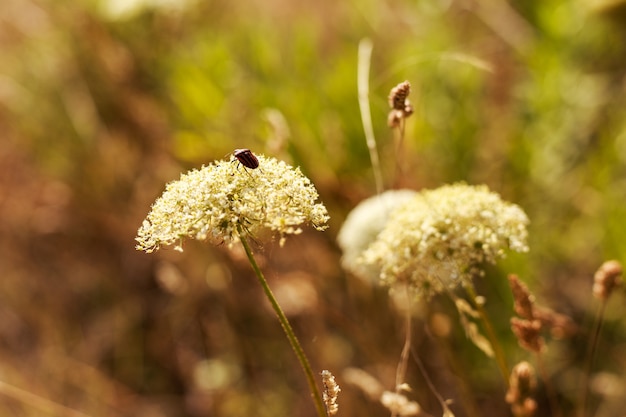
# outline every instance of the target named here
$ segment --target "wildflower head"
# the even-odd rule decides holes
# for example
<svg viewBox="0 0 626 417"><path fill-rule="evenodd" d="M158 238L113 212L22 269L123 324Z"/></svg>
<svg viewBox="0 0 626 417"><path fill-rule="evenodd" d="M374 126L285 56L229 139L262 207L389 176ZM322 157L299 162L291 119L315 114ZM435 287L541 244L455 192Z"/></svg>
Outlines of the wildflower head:
<svg viewBox="0 0 626 417"><path fill-rule="evenodd" d="M153 204L150 212L140 227L136 238L138 250L152 252L162 246L175 244L177 250L182 250L182 240L188 238L231 244L237 242L242 234L255 235L261 228L280 233L282 244L286 235L300 233L302 224L309 223L319 230L324 230L329 218L324 204L316 203L318 193L309 179L302 174L300 170L275 159L257 155L261 169L244 172L246 168L230 161L218 161L182 175L180 179L167 184L165 192Z"/></svg>
<svg viewBox="0 0 626 417"><path fill-rule="evenodd" d="M359 261L360 257L383 229L391 213L400 205L413 198L418 193L412 190L390 190L362 201L349 213L338 234L337 241L343 253L342 266L348 271L363 279L374 281L378 279L378 270L368 267Z"/></svg>
<svg viewBox="0 0 626 417"><path fill-rule="evenodd" d="M460 284L468 284L473 276L482 274L481 263L492 263L504 256L507 249L520 252L527 251L527 230L528 218L521 208L513 204L502 201L499 195L489 191L486 186L471 186L464 184L455 184L421 192L392 213L385 227L376 240L363 254L361 261L367 265L378 266L382 281L390 286L400 281L406 283L420 295L427 297L448 288L453 288Z"/></svg>

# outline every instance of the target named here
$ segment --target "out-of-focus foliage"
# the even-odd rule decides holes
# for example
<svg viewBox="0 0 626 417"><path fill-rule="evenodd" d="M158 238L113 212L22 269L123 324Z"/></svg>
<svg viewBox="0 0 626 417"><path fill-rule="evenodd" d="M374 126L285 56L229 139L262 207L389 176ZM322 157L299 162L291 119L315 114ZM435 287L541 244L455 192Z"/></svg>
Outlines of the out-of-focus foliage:
<svg viewBox="0 0 626 417"><path fill-rule="evenodd" d="M42 397L92 416L263 416L315 414L298 366L241 253L191 243L182 254L165 251L152 255L134 252L135 232L164 185L189 169L223 157L236 148L247 148L296 164L312 179L331 215L331 229L322 235L305 234L282 248L269 244L258 250L264 270L283 301L315 369L331 369L336 375L349 366L364 367L391 387L403 339L402 315L395 312L383 289L372 288L342 272L334 238L348 211L375 190L357 99L357 44L366 37L374 43L370 81L372 116L387 185L418 189L459 181L485 184L525 210L530 219L530 254L512 256L489 274L493 285L481 287L512 360L521 358L508 326L510 299L504 273L517 272L546 303L585 324L594 310L590 295L592 271L606 258L623 259L626 249L626 57L624 1L558 0L494 2L473 0L321 1L127 0L2 0L0 10L0 380L37 395L24 403L0 394L0 415L56 415ZM443 397L455 399L454 415L507 415L496 367L466 340L455 324L442 351L418 324L414 342ZM414 113L407 121L403 153L407 168L401 179L395 178L394 134L386 126L388 90L403 80L411 81ZM609 369L615 387L624 387L624 307L611 303L600 369ZM577 340L552 344L549 371L566 403L576 394L566 381L581 367L583 329ZM366 401L339 378L339 415L384 415L387 411ZM415 366L410 366L413 395L432 415L440 411ZM446 301L438 302L431 317L455 317ZM601 410L607 417L619 401L607 399ZM475 407L462 407L477 396Z"/></svg>

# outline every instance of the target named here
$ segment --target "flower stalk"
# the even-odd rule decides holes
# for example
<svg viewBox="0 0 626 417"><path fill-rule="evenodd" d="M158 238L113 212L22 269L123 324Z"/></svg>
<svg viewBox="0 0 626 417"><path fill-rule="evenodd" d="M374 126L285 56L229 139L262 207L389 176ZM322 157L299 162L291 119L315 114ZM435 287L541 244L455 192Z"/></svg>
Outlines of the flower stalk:
<svg viewBox="0 0 626 417"><path fill-rule="evenodd" d="M264 292L277 316L290 344L300 363L304 371L316 408L319 417L327 417L323 400L319 390L315 382L315 378L306 355L287 318L275 297L255 259L249 244L244 234L241 225L239 229L240 234L239 239L246 253L247 257Z"/></svg>
<svg viewBox="0 0 626 417"><path fill-rule="evenodd" d="M281 247L287 236L302 233L301 225L307 223L319 230L326 230L329 217L326 209L322 203L315 203L319 195L312 183L300 170L276 159L254 154L248 149L238 149L233 154L230 161L217 161L182 175L180 179L167 184L165 192L153 204L150 212L138 230L136 249L151 253L164 246L176 244L175 249L182 251L184 237L221 244L226 242L230 249L236 242L241 242L252 267L305 373L311 394L319 417L327 417L324 403L307 358L292 328L272 292L254 257L247 239L263 229L279 234ZM241 164L246 171L246 175L239 171Z"/></svg>
<svg viewBox="0 0 626 417"><path fill-rule="evenodd" d="M370 156L376 186L377 194L383 193L383 185L382 172L372 123L370 106L369 101L369 74L371 57L373 46L372 41L368 39L362 39L359 44L358 53L358 72L357 76L358 90L358 98L360 111L366 142Z"/></svg>
<svg viewBox="0 0 626 417"><path fill-rule="evenodd" d="M588 385L591 372L596 353L608 300L614 289L622 284L621 278L623 271L622 265L618 261L612 260L603 263L594 275L594 282L592 292L594 297L600 301L595 318L591 335L592 335L591 341L588 346L582 378L580 385L580 416L584 417L586 414L588 395Z"/></svg>
<svg viewBox="0 0 626 417"><path fill-rule="evenodd" d="M510 377L510 373L503 350L490 319L482 303L477 300L478 297L472 284L463 286L471 299L475 309L477 310L485 328L489 341L493 349L494 357L500 371L505 381L508 390L509 387Z"/></svg>

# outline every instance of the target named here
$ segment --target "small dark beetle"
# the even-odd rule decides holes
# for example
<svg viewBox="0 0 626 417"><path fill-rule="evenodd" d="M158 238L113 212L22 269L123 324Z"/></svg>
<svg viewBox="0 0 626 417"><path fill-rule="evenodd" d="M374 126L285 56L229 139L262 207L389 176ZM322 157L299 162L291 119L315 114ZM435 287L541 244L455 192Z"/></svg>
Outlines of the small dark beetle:
<svg viewBox="0 0 626 417"><path fill-rule="evenodd" d="M256 156L252 153L250 149L234 149L233 155L245 168L255 169L259 167L259 162Z"/></svg>

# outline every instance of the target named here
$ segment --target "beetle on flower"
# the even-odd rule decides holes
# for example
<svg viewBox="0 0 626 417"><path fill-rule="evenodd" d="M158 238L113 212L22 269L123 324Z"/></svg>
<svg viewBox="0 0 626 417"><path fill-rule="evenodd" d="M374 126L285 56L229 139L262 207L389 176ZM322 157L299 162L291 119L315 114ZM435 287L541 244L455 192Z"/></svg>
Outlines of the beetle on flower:
<svg viewBox="0 0 626 417"><path fill-rule="evenodd" d="M174 244L176 249L181 250L183 238L191 238L219 243L226 241L229 245L238 241L241 233L254 235L260 229L268 229L279 233L281 245L286 235L301 233L301 224L309 223L319 230L325 230L328 219L327 211L322 203L315 203L318 193L309 179L303 175L299 168L295 168L281 161L261 155L256 156L244 148L233 154L245 167L253 169L261 165L265 168L251 181L241 175L235 175L238 167L230 163L215 162L199 169L183 174L179 180L167 184L165 192L154 203L150 212L138 230L137 249L151 252L163 246Z"/></svg>
<svg viewBox="0 0 626 417"><path fill-rule="evenodd" d="M259 161L257 157L252 153L250 149L235 149L233 152L233 156L238 160L240 164L247 168L254 169L259 168Z"/></svg>

